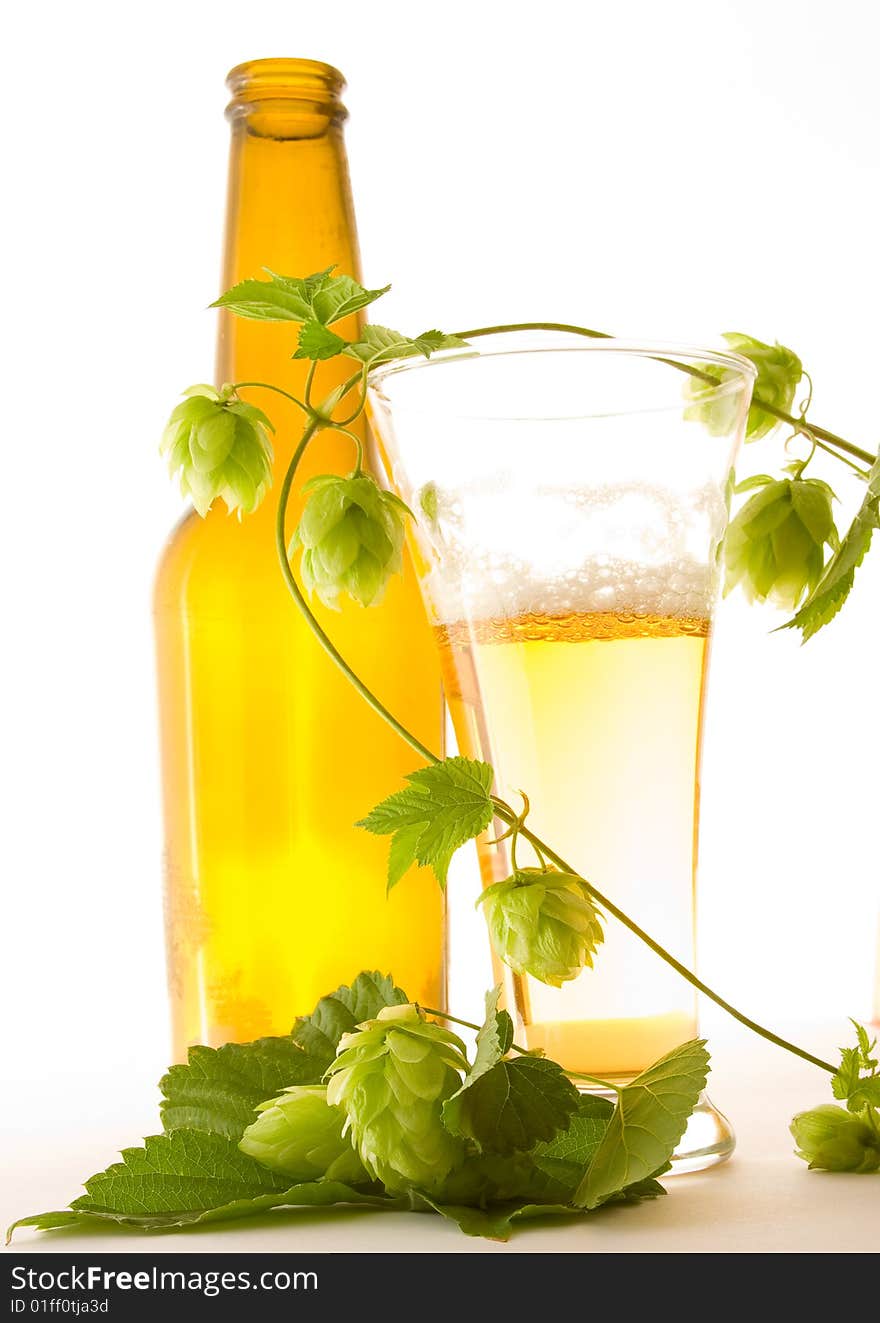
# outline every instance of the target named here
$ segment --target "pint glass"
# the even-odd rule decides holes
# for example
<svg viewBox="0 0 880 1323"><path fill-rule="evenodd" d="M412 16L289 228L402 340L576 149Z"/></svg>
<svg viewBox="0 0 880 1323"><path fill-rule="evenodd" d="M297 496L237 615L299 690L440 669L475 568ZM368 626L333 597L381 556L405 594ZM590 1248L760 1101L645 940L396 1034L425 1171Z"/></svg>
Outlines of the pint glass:
<svg viewBox="0 0 880 1323"><path fill-rule="evenodd" d="M517 807L521 789L530 797L529 827L681 961L693 968L701 728L721 541L726 526L734 456L743 434L754 376L750 363L729 353L510 331L436 357L382 368L371 375L371 418L391 484L413 511L412 550L441 659L444 684L460 752L493 765L496 792ZM497 965L520 1044L541 1049L570 1070L619 1079L630 1077L697 1032L694 990L625 928L609 916L594 965L557 989ZM484 886L511 873L510 840L493 844L503 825L477 843ZM537 863L521 839L518 865Z"/></svg>

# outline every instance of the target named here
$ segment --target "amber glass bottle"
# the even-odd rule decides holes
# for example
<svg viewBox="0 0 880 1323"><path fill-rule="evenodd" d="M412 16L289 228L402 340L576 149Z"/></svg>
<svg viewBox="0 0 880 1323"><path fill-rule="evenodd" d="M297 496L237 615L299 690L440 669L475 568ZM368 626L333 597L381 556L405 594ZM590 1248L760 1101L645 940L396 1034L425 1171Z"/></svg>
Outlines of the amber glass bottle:
<svg viewBox="0 0 880 1323"><path fill-rule="evenodd" d="M443 915L436 883L418 871L385 900L386 844L352 825L418 764L414 754L373 713L322 653L286 592L275 556L273 530L278 484L302 425L297 410L279 397L253 389L241 393L267 411L275 424L276 483L260 510L240 522L218 501L205 520L190 511L172 534L161 561L155 597L166 840L166 911L175 1054L180 1057L190 1043L218 1044L288 1031L294 1015L365 967L390 971L411 996L434 1006L442 996ZM329 66L306 60L261 60L237 67L229 76L232 143L223 288L269 269L299 276L335 264L357 276L358 256L342 132L341 75ZM345 605L339 613L314 607L344 655L403 722L431 747L441 748L442 715L437 660L410 564L377 610ZM224 312L220 320L217 382L270 381L302 395L304 365L291 361L296 327L235 319ZM302 475L353 468L353 442L324 432L308 452ZM340 378L329 363L320 369L328 391Z"/></svg>

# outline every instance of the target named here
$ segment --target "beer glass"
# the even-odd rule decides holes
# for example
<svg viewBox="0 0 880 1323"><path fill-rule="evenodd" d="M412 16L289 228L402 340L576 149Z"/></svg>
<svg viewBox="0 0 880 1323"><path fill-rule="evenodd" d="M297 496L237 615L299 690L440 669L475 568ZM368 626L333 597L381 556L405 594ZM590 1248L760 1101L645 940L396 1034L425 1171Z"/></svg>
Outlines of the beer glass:
<svg viewBox="0 0 880 1323"><path fill-rule="evenodd" d="M390 483L416 515L410 535L422 592L440 653L445 689L460 752L493 765L497 793L518 807L520 789L530 797L529 827L681 961L693 968L700 745L720 541L726 527L734 455L743 433L755 373L748 361L733 354L549 333L506 332L474 342L470 348L379 368L369 378L372 425ZM569 1069L622 1081L697 1033L695 991L615 919L607 916L594 966L557 989L495 963L520 1043L542 1050ZM707 1101L696 1115L677 1158L688 1169L722 1160L733 1148L732 1131ZM512 873L510 840L494 843L503 823L477 843L484 886ZM519 866L537 863L523 840L517 845Z"/></svg>

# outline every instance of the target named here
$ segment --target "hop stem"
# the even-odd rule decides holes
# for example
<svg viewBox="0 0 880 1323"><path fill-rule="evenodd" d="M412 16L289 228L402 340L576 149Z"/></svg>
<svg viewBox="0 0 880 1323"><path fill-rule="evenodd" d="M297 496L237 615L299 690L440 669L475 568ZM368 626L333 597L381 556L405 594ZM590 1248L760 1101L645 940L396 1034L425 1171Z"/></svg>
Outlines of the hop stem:
<svg viewBox="0 0 880 1323"><path fill-rule="evenodd" d="M305 450L320 426L319 420L311 416L294 452L281 486L275 528L276 549L283 577L290 593L312 632L330 658L352 684L360 695L379 716L426 761L435 763L441 760L399 721L356 674L339 652L314 615L295 577L288 558L286 530L286 517L293 481Z"/></svg>
<svg viewBox="0 0 880 1323"><path fill-rule="evenodd" d="M877 456L828 430L789 413L755 395L752 402L769 415L818 441L825 442L826 446L845 453L870 465L876 461ZM542 330L556 331L596 339L610 339L614 337L607 333L588 328L560 322L523 322L468 329L454 333L458 338L467 339L513 331ZM680 361L663 358L663 361L689 375L714 380L699 369Z"/></svg>

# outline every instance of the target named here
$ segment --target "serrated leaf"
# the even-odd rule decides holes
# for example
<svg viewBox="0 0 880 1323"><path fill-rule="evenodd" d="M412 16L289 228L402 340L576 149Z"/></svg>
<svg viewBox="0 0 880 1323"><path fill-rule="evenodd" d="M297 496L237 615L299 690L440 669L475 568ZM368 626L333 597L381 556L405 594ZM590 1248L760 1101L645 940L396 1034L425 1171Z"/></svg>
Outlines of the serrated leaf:
<svg viewBox="0 0 880 1323"><path fill-rule="evenodd" d="M43 1213L20 1219L10 1226L7 1233L7 1245L16 1229L26 1227L48 1230L79 1224L87 1225L102 1222L133 1230L161 1232L207 1223L240 1219L257 1215L266 1211L338 1204L371 1206L377 1209L390 1209L402 1207L401 1202L375 1191L351 1187L339 1182L315 1181L248 1198L239 1198L215 1207L204 1209L189 1209L157 1214L142 1214L118 1212L108 1209L87 1207Z"/></svg>
<svg viewBox="0 0 880 1323"><path fill-rule="evenodd" d="M861 1055L858 1047L853 1048L848 1047L840 1049L841 1059L841 1064L836 1073L832 1076L831 1085L833 1096L840 1100L847 1100L858 1085L860 1080Z"/></svg>
<svg viewBox="0 0 880 1323"><path fill-rule="evenodd" d="M347 343L344 339L312 317L302 325L299 335L297 349L293 355L293 359L305 359L313 361L320 361L335 357L344 349Z"/></svg>
<svg viewBox="0 0 880 1323"><path fill-rule="evenodd" d="M866 496L848 531L841 541L839 547L826 566L821 579L797 613L780 628L800 628L804 643L835 617L845 602L853 586L855 574L871 547L873 534L880 525L880 457L871 468Z"/></svg>
<svg viewBox="0 0 880 1323"><path fill-rule="evenodd" d="M562 1217L570 1219L585 1215L586 1210L560 1204L544 1204L513 1200L483 1207L442 1203L421 1193L413 1196L413 1206L417 1208L426 1206L457 1225L462 1232L467 1235L505 1242L509 1240L515 1220L539 1217Z"/></svg>
<svg viewBox="0 0 880 1323"><path fill-rule="evenodd" d="M269 281L250 279L238 283L219 297L211 306L226 309L242 317L255 320L305 322L311 315L311 306L303 292L273 276Z"/></svg>
<svg viewBox="0 0 880 1323"><path fill-rule="evenodd" d="M469 347L469 342L455 335L444 333L436 329L430 329L413 338L412 345L427 358L432 353L448 349Z"/></svg>
<svg viewBox="0 0 880 1323"><path fill-rule="evenodd" d="M851 1019L857 1038L858 1047L861 1055L863 1068L876 1069L880 1063L870 1055L877 1045L876 1037L872 1040L864 1026L855 1020Z"/></svg>
<svg viewBox="0 0 880 1323"><path fill-rule="evenodd" d="M578 1105L566 1128L549 1141L538 1144L529 1155L535 1166L573 1194L577 1188L603 1137L615 1106L607 1099L598 1095L581 1094Z"/></svg>
<svg viewBox="0 0 880 1323"><path fill-rule="evenodd" d="M6 1230L5 1245L9 1245L16 1230L25 1227L32 1227L42 1230L48 1230L66 1227L80 1223L83 1219L83 1215L66 1208L66 1210L49 1211L21 1218L12 1223Z"/></svg>
<svg viewBox="0 0 880 1323"><path fill-rule="evenodd" d="M443 1104L442 1115L444 1124L454 1134L460 1135L463 1111L467 1112L467 1104L460 1101L463 1095L504 1058L513 1041L513 1024L508 1012L496 1009L501 992L501 984L485 994L485 1019L476 1036L476 1050L474 1060L459 1089ZM480 1148L485 1147L477 1141Z"/></svg>
<svg viewBox="0 0 880 1323"><path fill-rule="evenodd" d="M857 1047L845 1047L840 1049L841 1063L831 1080L832 1093L837 1100L845 1101L850 1112L858 1113L867 1107L880 1107L880 1075L876 1074L878 1061L870 1055L876 1045L876 1039L872 1041L864 1027L852 1019L857 1039ZM864 1076L862 1072L871 1072Z"/></svg>
<svg viewBox="0 0 880 1323"><path fill-rule="evenodd" d="M388 886L393 886L413 863L431 867L441 886L445 888L449 863L456 850L488 828L493 816L491 793L493 771L487 764L457 756L425 767L407 776L408 786L375 806L357 825L377 835L391 835L393 854L389 861Z"/></svg>
<svg viewBox="0 0 880 1323"><path fill-rule="evenodd" d="M512 1045L514 1032L511 1018L506 1010L498 1010L497 1005L502 990L500 984L485 994L485 1019L476 1036L476 1050L474 1062L462 1087L467 1087L467 1081L471 1082L483 1074L506 1055Z"/></svg>
<svg viewBox="0 0 880 1323"><path fill-rule="evenodd" d="M70 1203L74 1211L101 1211L134 1216L194 1213L284 1189L285 1178L269 1170L239 1150L237 1141L213 1133L183 1129L146 1138L142 1146L122 1150L122 1161L113 1164L84 1182L86 1194Z"/></svg>
<svg viewBox="0 0 880 1323"><path fill-rule="evenodd" d="M256 1107L288 1086L318 1083L334 1057L340 1036L365 1019L373 1018L383 1006L407 1002L406 994L394 986L390 977L364 971L354 981L351 987L344 986L320 1000L313 1014L299 1019L290 1037L263 1038L247 1044L228 1044L218 1049L198 1045L189 1050L187 1064L172 1066L159 1084L163 1097L161 1113L165 1131L188 1127L239 1139L245 1127L253 1122Z"/></svg>
<svg viewBox="0 0 880 1323"><path fill-rule="evenodd" d="M452 1134L470 1139L482 1151L504 1154L529 1151L541 1140L549 1140L566 1127L580 1104L578 1091L557 1063L541 1058L522 1056L512 1060L501 1060L468 1083L443 1105L443 1123Z"/></svg>
<svg viewBox="0 0 880 1323"><path fill-rule="evenodd" d="M360 1023L375 1018L383 1007L406 1004L409 1000L405 992L395 985L390 975L383 976L377 971L365 972L358 975L350 986L342 985L334 992L322 998L310 1015L298 1019L292 1031L293 1041L312 1058L322 1062L322 1074L334 1059L342 1034L350 1032Z"/></svg>
<svg viewBox="0 0 880 1323"><path fill-rule="evenodd" d="M601 1206L606 1207L612 1204L633 1203L666 1195L667 1191L655 1177L670 1169L671 1164L667 1163L655 1175L633 1183L616 1192L608 1197Z"/></svg>
<svg viewBox="0 0 880 1323"><path fill-rule="evenodd" d="M198 1045L189 1049L187 1064L173 1065L160 1082L162 1123L166 1131L182 1128L203 1130L237 1140L254 1118L254 1110L262 1102L290 1085L319 1083L327 1064L325 1054L312 1055L290 1037L260 1039L247 1044L228 1044L218 1049Z"/></svg>
<svg viewBox="0 0 880 1323"><path fill-rule="evenodd" d="M392 837L389 849L386 889L388 893L402 879L413 865L417 855L418 843L424 829L424 822L418 821L407 825L399 826Z"/></svg>
<svg viewBox="0 0 880 1323"><path fill-rule="evenodd" d="M417 1208L427 1206L457 1225L464 1234L507 1242L516 1222L546 1218L572 1220L586 1216L593 1216L595 1211L563 1202L543 1203L525 1199L491 1203L483 1207L443 1203L420 1193L412 1195L413 1206ZM608 1202L634 1203L666 1195L666 1191L656 1180L648 1179L632 1186L627 1190L611 1198Z"/></svg>
<svg viewBox="0 0 880 1323"><path fill-rule="evenodd" d="M314 317L321 323L328 325L361 310L387 293L391 286L387 285L379 289L368 290L348 275L334 276L328 272L311 296L311 304Z"/></svg>
<svg viewBox="0 0 880 1323"><path fill-rule="evenodd" d="M435 330L426 331L416 337L408 337L388 327L371 324L363 328L357 341L347 346L343 353L371 366L396 359L422 355L428 359L432 353L443 349L467 347L467 341Z"/></svg>
<svg viewBox="0 0 880 1323"><path fill-rule="evenodd" d="M302 297L310 308L314 294L321 288L336 269L336 263L305 277L297 277L285 276L264 265L263 269L273 282Z"/></svg>
<svg viewBox="0 0 880 1323"><path fill-rule="evenodd" d="M595 1208L626 1187L654 1176L670 1160L705 1085L710 1063L704 1040L694 1040L675 1049L639 1075L620 1092L617 1105L589 1168L573 1198L574 1204Z"/></svg>
<svg viewBox="0 0 880 1323"><path fill-rule="evenodd" d="M845 603L854 584L854 571L850 572L836 579L835 583L822 592L821 597L817 597L815 592L809 596L804 604L793 618L778 628L783 629L795 627L802 629L802 641L806 642L822 628L833 620Z"/></svg>
<svg viewBox="0 0 880 1323"><path fill-rule="evenodd" d="M386 293L390 286L375 290L367 290L349 275L333 275L334 267L302 278L285 276L267 270L268 280L250 279L237 283L210 306L226 308L240 316L258 320L312 322L325 326L362 309Z"/></svg>

